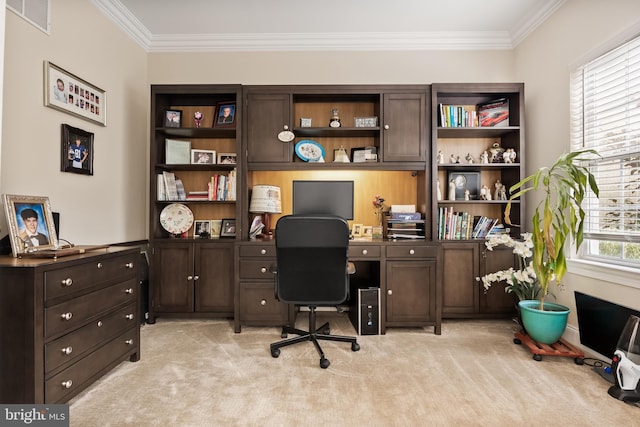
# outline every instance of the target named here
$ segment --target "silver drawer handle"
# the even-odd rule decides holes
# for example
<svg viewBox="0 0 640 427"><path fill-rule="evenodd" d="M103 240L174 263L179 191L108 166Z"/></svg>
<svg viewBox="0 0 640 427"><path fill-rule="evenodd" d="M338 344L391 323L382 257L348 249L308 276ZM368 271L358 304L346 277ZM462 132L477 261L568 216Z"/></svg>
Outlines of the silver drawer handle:
<svg viewBox="0 0 640 427"><path fill-rule="evenodd" d="M265 306L267 304L266 300L262 299L264 300L261 300L260 305Z"/></svg>
<svg viewBox="0 0 640 427"><path fill-rule="evenodd" d="M71 319L73 315L72 314L71 312L67 312L62 314L61 317L63 320L67 320L67 321Z"/></svg>
<svg viewBox="0 0 640 427"><path fill-rule="evenodd" d="M125 290L125 293L129 294L133 294L133 288L129 288Z"/></svg>
<svg viewBox="0 0 640 427"><path fill-rule="evenodd" d="M73 384L72 380L66 380L68 381L63 381L61 384L63 388L67 389L71 388Z"/></svg>
<svg viewBox="0 0 640 427"><path fill-rule="evenodd" d="M133 345L134 342L133 339L129 339L125 341L125 344L129 345Z"/></svg>
<svg viewBox="0 0 640 427"><path fill-rule="evenodd" d="M103 264L100 262L97 263L97 268L99 269L103 268Z"/></svg>
<svg viewBox="0 0 640 427"><path fill-rule="evenodd" d="M265 273L267 272L267 268L265 267L263 267L260 269L261 273Z"/></svg>
<svg viewBox="0 0 640 427"><path fill-rule="evenodd" d="M129 320L133 320L135 316L133 315L135 314L128 314L124 317Z"/></svg>
<svg viewBox="0 0 640 427"><path fill-rule="evenodd" d="M265 255L267 252L267 250L265 249L261 249L260 253L263 255Z"/></svg>
<svg viewBox="0 0 640 427"><path fill-rule="evenodd" d="M97 323L97 327L101 327L103 326L103 322L102 321L98 321Z"/></svg>
<svg viewBox="0 0 640 427"><path fill-rule="evenodd" d="M71 354L73 350L71 346L69 346L61 349L62 353L66 355L70 355Z"/></svg>
<svg viewBox="0 0 640 427"><path fill-rule="evenodd" d="M367 255L368 254L368 250L367 249L363 249L362 252L363 255Z"/></svg>
<svg viewBox="0 0 640 427"><path fill-rule="evenodd" d="M415 253L414 249L410 249L409 252L410 255L416 254Z"/></svg>
<svg viewBox="0 0 640 427"><path fill-rule="evenodd" d="M70 287L73 283L73 280L70 278L66 278L61 281L61 284L68 287L69 285Z"/></svg>
<svg viewBox="0 0 640 427"><path fill-rule="evenodd" d="M133 262L130 262L125 264L125 268L132 269L134 268L134 266Z"/></svg>

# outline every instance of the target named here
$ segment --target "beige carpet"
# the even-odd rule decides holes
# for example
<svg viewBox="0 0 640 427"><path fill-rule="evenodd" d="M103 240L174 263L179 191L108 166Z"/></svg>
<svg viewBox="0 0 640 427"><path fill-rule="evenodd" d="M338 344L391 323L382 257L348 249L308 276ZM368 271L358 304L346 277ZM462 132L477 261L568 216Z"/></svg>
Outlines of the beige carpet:
<svg viewBox="0 0 640 427"><path fill-rule="evenodd" d="M386 336L359 336L360 352L352 352L348 343L324 342L323 347L331 365L326 371L320 368L316 351L310 342L284 348L279 358L271 358L269 343L280 339L278 329L244 327L242 333L234 334L232 322L223 320L167 320L159 318L157 324L142 327L142 358L138 363L125 362L72 401L70 408L71 427L101 426L438 426L640 426L640 408L617 401L607 395L608 384L587 365L577 366L571 358L544 357L541 362L535 362L525 347L513 344L514 323L507 321L444 321L441 337L433 335L432 329L388 329ZM354 331L345 314L321 313L318 320L331 319L333 333L353 335ZM305 313L298 317L299 327L305 327Z"/></svg>

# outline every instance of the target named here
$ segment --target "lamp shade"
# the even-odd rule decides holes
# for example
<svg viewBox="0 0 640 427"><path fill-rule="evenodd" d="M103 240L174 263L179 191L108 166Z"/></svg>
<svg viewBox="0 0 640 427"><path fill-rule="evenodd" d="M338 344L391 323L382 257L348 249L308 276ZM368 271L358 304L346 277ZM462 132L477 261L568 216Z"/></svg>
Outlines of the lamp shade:
<svg viewBox="0 0 640 427"><path fill-rule="evenodd" d="M269 185L253 185L251 200L249 210L252 213L281 213L281 196L280 187Z"/></svg>

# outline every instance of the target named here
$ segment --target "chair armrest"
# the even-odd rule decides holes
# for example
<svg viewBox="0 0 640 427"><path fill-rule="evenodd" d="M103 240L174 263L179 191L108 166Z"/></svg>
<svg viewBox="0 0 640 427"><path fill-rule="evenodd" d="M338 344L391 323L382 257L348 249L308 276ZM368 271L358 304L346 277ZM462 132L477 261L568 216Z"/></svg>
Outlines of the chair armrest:
<svg viewBox="0 0 640 427"><path fill-rule="evenodd" d="M351 263L353 262L348 262L347 265L347 273L350 274L348 275L355 274L356 271L355 264Z"/></svg>

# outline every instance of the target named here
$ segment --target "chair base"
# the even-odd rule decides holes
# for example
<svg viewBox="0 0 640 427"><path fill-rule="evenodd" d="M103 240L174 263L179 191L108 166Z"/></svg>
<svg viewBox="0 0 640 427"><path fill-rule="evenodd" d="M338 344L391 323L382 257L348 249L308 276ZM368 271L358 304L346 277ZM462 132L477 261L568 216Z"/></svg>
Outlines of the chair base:
<svg viewBox="0 0 640 427"><path fill-rule="evenodd" d="M289 333L299 335L295 337L286 339L270 344L271 356L277 358L280 354L280 348L306 341L311 341L320 356L320 367L324 369L328 368L330 361L326 357L318 341L323 340L346 342L351 342L351 351L359 351L360 347L355 337L334 335L330 335L329 321L318 328L315 327L316 321L316 307L310 307L309 316L309 331L306 331L287 326L282 327L282 337L286 338Z"/></svg>

